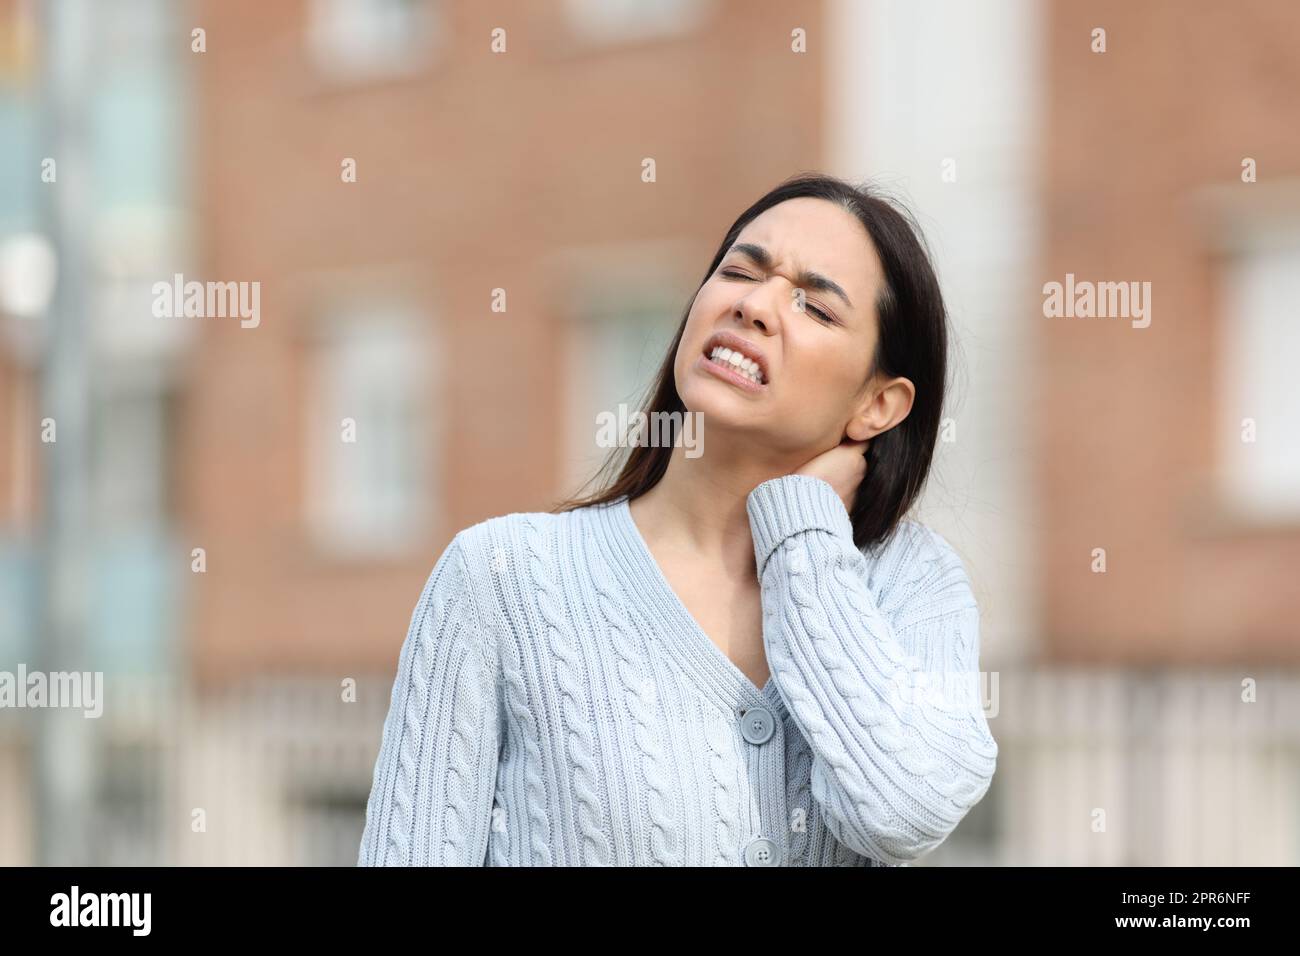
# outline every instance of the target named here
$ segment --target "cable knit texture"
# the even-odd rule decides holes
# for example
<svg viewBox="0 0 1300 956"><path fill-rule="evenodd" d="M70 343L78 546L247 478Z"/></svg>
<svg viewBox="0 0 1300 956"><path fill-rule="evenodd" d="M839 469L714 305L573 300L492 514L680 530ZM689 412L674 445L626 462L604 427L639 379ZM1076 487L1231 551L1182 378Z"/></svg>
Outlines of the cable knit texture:
<svg viewBox="0 0 1300 956"><path fill-rule="evenodd" d="M436 563L417 602L401 652L368 800L359 865L608 865L897 866L916 860L942 842L991 785L998 749L986 722L979 687L979 612L962 562L941 535L910 519L876 548L857 549L844 505L827 481L791 474L760 483L746 501L762 598L762 636L771 678L759 689L713 644L672 590L632 519L626 498L561 514L517 513L485 521L459 532Z"/></svg>

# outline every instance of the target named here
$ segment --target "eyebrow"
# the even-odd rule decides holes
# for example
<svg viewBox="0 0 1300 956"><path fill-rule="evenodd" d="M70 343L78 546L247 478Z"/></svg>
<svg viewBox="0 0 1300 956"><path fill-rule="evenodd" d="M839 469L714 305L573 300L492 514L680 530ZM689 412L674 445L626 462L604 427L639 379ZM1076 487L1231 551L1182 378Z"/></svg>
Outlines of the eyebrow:
<svg viewBox="0 0 1300 956"><path fill-rule="evenodd" d="M832 280L822 274L804 269L796 276L797 284L817 290L836 294L852 309L852 303L843 288ZM729 251L741 254L752 260L761 268L766 270L771 268L773 260L770 254L763 246L751 243L735 243Z"/></svg>

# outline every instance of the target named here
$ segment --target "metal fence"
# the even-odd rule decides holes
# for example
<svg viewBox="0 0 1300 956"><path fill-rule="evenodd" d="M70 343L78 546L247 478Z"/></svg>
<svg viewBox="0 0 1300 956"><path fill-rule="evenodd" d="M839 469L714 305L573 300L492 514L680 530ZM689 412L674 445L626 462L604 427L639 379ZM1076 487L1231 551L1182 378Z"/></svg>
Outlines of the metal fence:
<svg viewBox="0 0 1300 956"><path fill-rule="evenodd" d="M997 672L988 713L999 748L998 770L989 792L946 842L916 865L1297 865L1300 861L1300 676L1293 673L1220 671L1190 673L1040 669ZM332 680L260 678L219 693L196 695L180 684L141 679L109 681L103 716L93 721L92 838L81 862L92 865L354 865L391 685L384 677L358 680L355 702L344 701L344 688ZM13 711L0 722L0 864L36 864L37 827L60 824L43 816L32 783L34 721L56 718L51 711Z"/></svg>

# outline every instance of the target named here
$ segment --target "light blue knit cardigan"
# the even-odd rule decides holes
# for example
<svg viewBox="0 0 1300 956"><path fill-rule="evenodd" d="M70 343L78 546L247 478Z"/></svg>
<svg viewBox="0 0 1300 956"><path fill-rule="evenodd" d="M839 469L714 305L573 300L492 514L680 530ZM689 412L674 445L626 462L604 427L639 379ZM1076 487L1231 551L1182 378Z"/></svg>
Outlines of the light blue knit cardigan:
<svg viewBox="0 0 1300 956"><path fill-rule="evenodd" d="M631 517L627 499L559 514L514 512L460 531L438 560L417 602L402 649L374 772L358 859L359 865L904 865L940 844L989 787L998 755L978 691L979 612L961 561L941 535L909 519L879 548L857 549L846 509L831 485L819 478L792 474L758 484L746 500L762 594L764 642L771 678L760 690L713 644L672 590Z"/></svg>

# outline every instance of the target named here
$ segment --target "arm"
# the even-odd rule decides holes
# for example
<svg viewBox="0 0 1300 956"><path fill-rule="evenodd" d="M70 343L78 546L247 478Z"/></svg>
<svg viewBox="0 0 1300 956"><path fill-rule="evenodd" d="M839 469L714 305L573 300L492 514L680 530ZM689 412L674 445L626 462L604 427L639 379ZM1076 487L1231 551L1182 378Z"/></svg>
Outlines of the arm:
<svg viewBox="0 0 1300 956"><path fill-rule="evenodd" d="M902 598L888 616L869 587L867 559L853 542L852 526L844 504L828 482L813 476L789 475L758 484L747 501L762 592L764 645L777 687L813 753L811 788L834 837L857 853L897 866L912 861L940 844L987 791L995 768L997 745L989 731L978 693L978 610L960 561L942 539L927 532L891 554L900 566L881 569Z"/></svg>
<svg viewBox="0 0 1300 956"><path fill-rule="evenodd" d="M483 865L489 835L500 737L492 649L484 641L485 630L475 609L461 544L456 536L436 564L417 603L402 647L368 803L357 865Z"/></svg>

